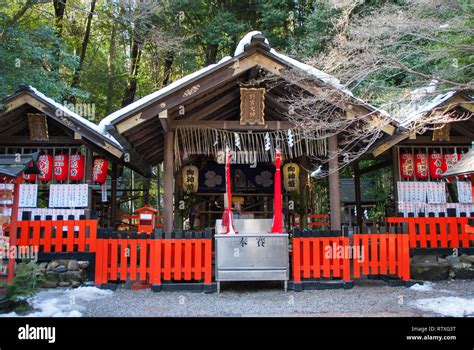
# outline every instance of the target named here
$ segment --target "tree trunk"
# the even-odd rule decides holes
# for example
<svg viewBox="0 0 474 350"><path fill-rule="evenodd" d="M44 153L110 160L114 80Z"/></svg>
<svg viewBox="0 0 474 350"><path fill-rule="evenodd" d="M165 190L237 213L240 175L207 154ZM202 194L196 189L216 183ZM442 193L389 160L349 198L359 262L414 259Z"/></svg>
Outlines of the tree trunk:
<svg viewBox="0 0 474 350"><path fill-rule="evenodd" d="M171 74L171 69L174 59L174 51L169 49L166 53L164 68L163 77L162 87L163 87L167 86L170 82Z"/></svg>
<svg viewBox="0 0 474 350"><path fill-rule="evenodd" d="M63 28L63 19L67 0L53 0L53 4L55 13L55 24L57 36L60 37L62 36Z"/></svg>
<svg viewBox="0 0 474 350"><path fill-rule="evenodd" d="M137 86L137 79L140 61L141 55L142 52L138 42L134 39L132 39L131 50L131 56L130 58L131 62L129 80L125 92L122 102L122 108L129 104L133 102L135 97Z"/></svg>
<svg viewBox="0 0 474 350"><path fill-rule="evenodd" d="M212 64L216 63L218 50L218 45L214 44L209 44L206 49L206 59L205 64L206 66Z"/></svg>
<svg viewBox="0 0 474 350"><path fill-rule="evenodd" d="M87 17L86 23L86 27L83 40L81 45L79 65L75 71L72 80L71 87L78 87L80 82L80 77L82 69L86 54L87 48L89 41L92 21L96 3L96 0L91 1L90 11Z"/></svg>
<svg viewBox="0 0 474 350"><path fill-rule="evenodd" d="M117 22L113 21L112 26L112 30L110 38L110 43L108 55L107 69L108 71L108 80L107 97L106 108L107 114L112 112L113 102L113 88L115 80L114 74L115 70L114 63L116 48L115 42L116 32L116 23Z"/></svg>

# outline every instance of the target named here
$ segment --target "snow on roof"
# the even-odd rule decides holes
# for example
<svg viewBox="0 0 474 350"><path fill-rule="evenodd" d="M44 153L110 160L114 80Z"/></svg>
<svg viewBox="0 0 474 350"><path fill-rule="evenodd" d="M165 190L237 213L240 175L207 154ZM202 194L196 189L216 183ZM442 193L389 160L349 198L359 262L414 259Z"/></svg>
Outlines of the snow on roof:
<svg viewBox="0 0 474 350"><path fill-rule="evenodd" d="M219 65L229 61L234 57L226 56L216 64L212 64L175 81L169 85L148 95L105 117L98 125L105 130L107 126L113 123L113 121L128 113L129 113L152 102L163 96L170 91L188 82L193 79L202 75ZM362 104L368 106L383 115L388 116L388 113L369 104L354 96L351 91L341 84L338 79L311 66L280 53L271 48L270 53L292 66L297 68L333 87L341 91ZM261 35L261 31L251 31L242 38L236 48L234 55L235 57L243 53L246 45L251 43L252 38L256 35ZM269 45L268 39L265 39L265 43Z"/></svg>
<svg viewBox="0 0 474 350"><path fill-rule="evenodd" d="M120 109L105 117L98 125L105 130L106 126L112 123L116 119L123 115L128 113L150 102L155 100L164 95L168 92L179 86L183 85L189 81L201 75L215 67L228 61L232 59L229 55L220 60L217 64L212 64L179 79L163 88L152 93Z"/></svg>
<svg viewBox="0 0 474 350"><path fill-rule="evenodd" d="M45 95L32 86L28 86L30 92L31 92L39 98L47 102L63 112L65 114L76 120L80 124L81 124L95 132L101 136L105 138L115 146L121 150L123 149L119 142L102 127L92 122L72 111L63 105L58 103L49 97Z"/></svg>
<svg viewBox="0 0 474 350"><path fill-rule="evenodd" d="M401 117L395 118L396 121L402 126L406 126L417 119L424 114L431 111L445 102L451 98L457 91L451 91L446 93L440 94L432 99L428 100L425 98L420 98L414 101L407 105L404 109L407 113L403 113Z"/></svg>
<svg viewBox="0 0 474 350"><path fill-rule="evenodd" d="M263 34L259 31L252 31L248 33L247 33L240 41L236 48L235 52L234 53L234 57L239 55L243 53L245 50L245 46L248 44L250 44L253 37L253 36ZM268 46L269 44L269 43L267 39L265 37L265 42Z"/></svg>

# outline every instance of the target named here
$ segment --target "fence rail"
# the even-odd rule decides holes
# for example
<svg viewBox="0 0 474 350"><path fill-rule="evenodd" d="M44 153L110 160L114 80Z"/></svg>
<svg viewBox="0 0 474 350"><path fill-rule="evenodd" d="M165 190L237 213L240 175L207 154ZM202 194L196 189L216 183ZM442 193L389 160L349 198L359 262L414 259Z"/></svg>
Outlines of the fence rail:
<svg viewBox="0 0 474 350"><path fill-rule="evenodd" d="M212 281L212 238L152 239L118 239L114 238L104 239L98 238L97 245L95 283L99 285L115 281L125 280L140 281L157 285L163 282L180 281L201 281L209 285Z"/></svg>
<svg viewBox="0 0 474 350"><path fill-rule="evenodd" d="M419 218L410 217L406 218L402 217L392 217L387 219L388 228L391 228L398 232L408 232L409 236L409 244L410 248L465 248L474 247L474 233L467 231L466 228L472 218L464 217L417 217Z"/></svg>
<svg viewBox="0 0 474 350"><path fill-rule="evenodd" d="M353 266L353 274L354 278L359 278L363 275L394 275L404 280L410 280L410 274L409 237L407 234L400 234L389 233L385 234L353 234L353 244L354 250L360 256L352 258Z"/></svg>
<svg viewBox="0 0 474 350"><path fill-rule="evenodd" d="M97 228L97 220L36 220L34 221L19 221L17 233L17 245L26 246L39 246L39 252L95 252Z"/></svg>
<svg viewBox="0 0 474 350"><path fill-rule="evenodd" d="M346 281L350 281L350 256L346 253L350 246L348 237L340 237L340 233L324 237L318 236L318 231L305 231L301 232L295 231L293 240L292 265L293 280L297 283L304 279L313 278L317 279L322 278L340 278ZM300 234L304 235L301 238Z"/></svg>

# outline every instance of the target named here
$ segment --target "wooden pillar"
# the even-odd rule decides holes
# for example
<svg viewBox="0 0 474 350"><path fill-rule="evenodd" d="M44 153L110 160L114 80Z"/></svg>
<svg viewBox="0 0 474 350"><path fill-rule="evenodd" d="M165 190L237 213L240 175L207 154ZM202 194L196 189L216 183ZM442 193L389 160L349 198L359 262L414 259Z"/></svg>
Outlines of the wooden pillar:
<svg viewBox="0 0 474 350"><path fill-rule="evenodd" d="M157 169L156 182L157 180L157 203L156 210L157 208L160 212L160 214L162 213L161 198L161 164L158 164Z"/></svg>
<svg viewBox="0 0 474 350"><path fill-rule="evenodd" d="M395 209L395 213L398 213L398 191L397 184L399 180L399 161L398 148L396 147L392 147L391 151L392 163L392 168L393 190Z"/></svg>
<svg viewBox="0 0 474 350"><path fill-rule="evenodd" d="M21 174L19 177L14 179L13 202L12 210L11 215L10 224L9 243L10 247L16 247L16 241L18 233L18 226L19 204L19 198L20 186L23 179ZM12 284L15 270L15 259L9 256L7 267L7 282Z"/></svg>
<svg viewBox="0 0 474 350"><path fill-rule="evenodd" d="M337 135L334 135L328 138L328 150L330 159L329 162L329 184L331 223L331 230L341 230L341 216L340 195L340 191L338 163L338 144Z"/></svg>
<svg viewBox="0 0 474 350"><path fill-rule="evenodd" d="M115 227L117 219L117 186L118 170L118 166L116 162L112 162L112 175L111 192L110 215L109 226L115 229Z"/></svg>
<svg viewBox="0 0 474 350"><path fill-rule="evenodd" d="M356 222L359 229L360 230L363 224L362 201L361 197L361 193L360 172L359 162L358 160L354 162L354 183L355 191L356 213Z"/></svg>
<svg viewBox="0 0 474 350"><path fill-rule="evenodd" d="M149 196L151 180L150 178L143 178L143 190L144 192L142 202L142 206L147 205L149 204L150 200Z"/></svg>
<svg viewBox="0 0 474 350"><path fill-rule="evenodd" d="M88 185L88 206L90 209L94 209L93 204L92 185L93 185L92 181L93 161L93 151L89 148L87 148L86 153L86 182Z"/></svg>
<svg viewBox="0 0 474 350"><path fill-rule="evenodd" d="M172 131L166 131L164 137L164 174L163 178L164 184L164 211L163 209L164 226L165 232L168 233L172 232L173 228L173 204L174 194L173 192L174 188L174 152L173 148L174 144L174 135Z"/></svg>
<svg viewBox="0 0 474 350"><path fill-rule="evenodd" d="M175 176L174 177L175 181L174 188L174 197L178 199L183 197L183 182L181 172L181 168L179 168ZM178 211L174 216L174 227L177 229L182 230L183 228L183 218L179 213Z"/></svg>

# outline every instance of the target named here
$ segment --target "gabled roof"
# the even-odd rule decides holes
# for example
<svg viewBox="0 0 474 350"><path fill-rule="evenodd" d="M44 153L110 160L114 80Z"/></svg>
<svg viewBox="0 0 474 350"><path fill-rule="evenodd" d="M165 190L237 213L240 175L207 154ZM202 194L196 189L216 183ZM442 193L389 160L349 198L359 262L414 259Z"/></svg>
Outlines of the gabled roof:
<svg viewBox="0 0 474 350"><path fill-rule="evenodd" d="M232 129L239 114L240 100L239 89L258 75L260 71L270 72L285 79L283 71L293 71L301 74L301 84L296 82L294 88L312 94L328 91L334 91L334 101L327 101L353 115L377 117L389 115L357 98L334 77L278 52L271 48L265 37L258 30L247 34L239 43L233 57L225 57L217 63L201 69L178 80L160 90L154 92L107 116L98 124L102 129L106 130L134 155L143 157L149 164L157 164L163 160L164 145L163 136L166 131L181 127L191 126L196 123L203 127L221 122L229 122L224 128ZM268 90L265 96L265 110L268 115L268 128L285 128L293 125L288 119L286 112L288 106L278 100L288 93L287 87L282 85ZM391 134L396 129L391 125L386 125L383 131ZM181 114L182 110L187 112Z"/></svg>
<svg viewBox="0 0 474 350"><path fill-rule="evenodd" d="M353 96L352 92L342 85L338 79L313 67L278 52L269 46L268 40L262 36L261 31L253 31L246 34L238 44L233 57L227 56L221 59L218 63L210 65L179 79L167 86L148 95L105 117L99 124L101 128L109 130L111 126L116 124L126 117L151 104L157 102L177 90L196 81L197 79L202 78L229 64L237 61L241 58L246 55L246 50L257 38L264 42L268 49L267 55L275 60L284 64L285 66L297 69L317 79L323 84L331 87L349 96L353 101L366 107L371 111L388 116L388 113L369 104Z"/></svg>
<svg viewBox="0 0 474 350"><path fill-rule="evenodd" d="M464 155L462 159L450 167L443 175L444 177L453 176L458 176L465 175L474 174L474 148Z"/></svg>
<svg viewBox="0 0 474 350"><path fill-rule="evenodd" d="M465 91L451 91L439 94L434 97L431 94L435 91L425 91L431 87L425 87L414 91L422 90L420 96L414 100L404 108L405 112L402 111L401 116L397 118L393 118L398 127L397 131L393 135L384 137L379 144L373 147L372 154L376 157L392 147L410 137L410 133L407 128L409 124L415 122L419 119L435 111L447 111L459 108L474 116L474 99L470 93Z"/></svg>
<svg viewBox="0 0 474 350"><path fill-rule="evenodd" d="M20 107L27 104L35 108L66 128L78 134L84 139L103 150L103 151L120 160L127 150L111 135L103 128L72 111L63 105L55 101L31 86L22 86L4 100L5 108L0 111L0 118L14 112ZM139 164L133 161L127 165L143 174L151 174L151 168L147 165Z"/></svg>
<svg viewBox="0 0 474 350"><path fill-rule="evenodd" d="M27 154L20 155L19 160L16 154L0 154L0 175L5 176L12 178L16 178L20 176L26 169L28 169L31 162L35 163L39 156L39 152Z"/></svg>

